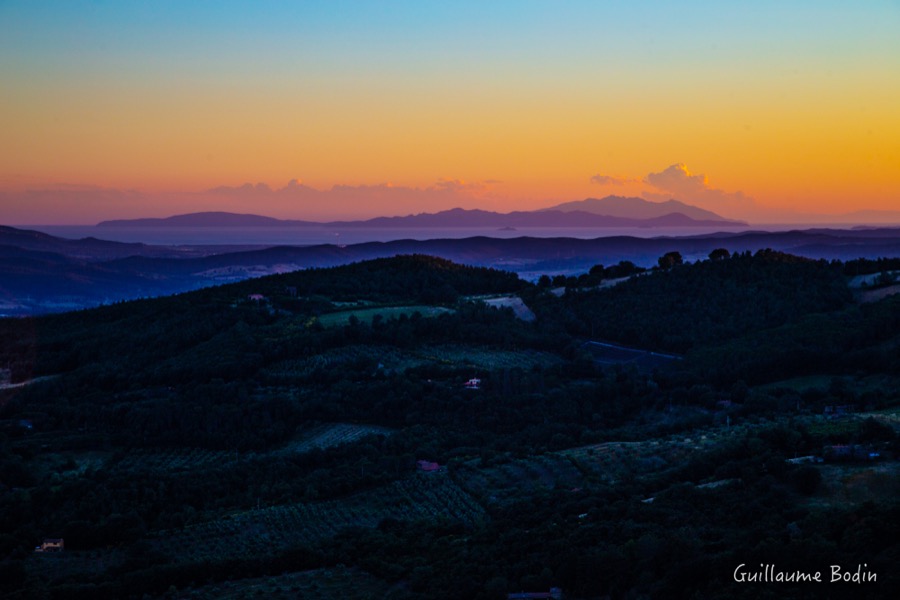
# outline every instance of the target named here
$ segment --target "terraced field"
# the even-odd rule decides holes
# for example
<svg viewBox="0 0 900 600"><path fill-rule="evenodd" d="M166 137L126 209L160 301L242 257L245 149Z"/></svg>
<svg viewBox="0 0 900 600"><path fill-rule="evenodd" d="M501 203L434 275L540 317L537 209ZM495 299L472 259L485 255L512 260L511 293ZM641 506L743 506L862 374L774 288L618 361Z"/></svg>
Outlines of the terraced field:
<svg viewBox="0 0 900 600"><path fill-rule="evenodd" d="M241 459L239 455L233 452L212 450L199 448L187 448L158 451L148 450L131 450L120 460L110 467L121 470L151 472L155 471L176 472L218 466Z"/></svg>
<svg viewBox="0 0 900 600"><path fill-rule="evenodd" d="M569 489L585 486L585 477L568 457L558 454L547 454L511 461L501 465L484 468L476 466L474 461L458 466L454 474L464 487L476 495L489 501L498 501L533 492L558 488Z"/></svg>
<svg viewBox="0 0 900 600"><path fill-rule="evenodd" d="M664 470L677 465L693 453L714 448L716 441L708 436L698 439L688 437L660 441L622 442L614 442L564 451L564 455L571 457L582 469L606 483L614 483L626 475L640 475Z"/></svg>
<svg viewBox="0 0 900 600"><path fill-rule="evenodd" d="M463 487L477 496L490 502L503 500L545 489L577 489L599 484L611 485L627 476L640 476L663 471L678 466L693 454L711 450L724 439L733 435L741 435L745 427L734 427L695 431L687 434L635 442L609 442L514 460L496 466L480 467L475 460L456 466L455 476Z"/></svg>
<svg viewBox="0 0 900 600"><path fill-rule="evenodd" d="M174 559L184 556L185 548L192 548L192 558L199 561L217 561L246 556L265 556L298 545L310 545L333 536L340 531L356 527L374 527L387 518L405 521L430 520L447 520L471 526L485 519L484 509L474 498L457 485L443 472L418 474L377 489L343 499L312 503L298 503L236 513L221 519L174 530L158 532L151 540L155 549Z"/></svg>
<svg viewBox="0 0 900 600"><path fill-rule="evenodd" d="M389 428L371 425L340 423L329 423L315 426L302 432L292 441L279 452L284 453L302 453L317 449L324 449L342 444L354 442L368 435L388 435L393 431Z"/></svg>

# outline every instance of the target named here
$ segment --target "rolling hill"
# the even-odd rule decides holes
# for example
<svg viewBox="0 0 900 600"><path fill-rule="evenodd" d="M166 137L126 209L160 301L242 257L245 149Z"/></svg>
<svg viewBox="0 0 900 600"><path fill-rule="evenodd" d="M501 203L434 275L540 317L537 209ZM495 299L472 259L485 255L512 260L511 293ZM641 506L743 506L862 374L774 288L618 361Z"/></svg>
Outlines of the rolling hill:
<svg viewBox="0 0 900 600"><path fill-rule="evenodd" d="M541 274L570 274L584 272L599 263L610 265L624 260L650 267L665 252L678 251L689 261L704 258L715 248L725 248L733 252L754 252L765 247L807 257L848 260L863 257L900 256L900 229L831 230L827 229L773 233L765 232L722 233L698 236L645 238L618 236L591 239L522 237L507 239L480 237L457 239L403 240L345 245L250 247L173 247L126 244L92 239L66 240L34 232L5 227L0 230L0 293L3 299L3 314L28 314L91 306L99 303L174 293L268 274L315 267L330 267L362 260L408 254L427 254L471 265L501 268L535 280Z"/></svg>

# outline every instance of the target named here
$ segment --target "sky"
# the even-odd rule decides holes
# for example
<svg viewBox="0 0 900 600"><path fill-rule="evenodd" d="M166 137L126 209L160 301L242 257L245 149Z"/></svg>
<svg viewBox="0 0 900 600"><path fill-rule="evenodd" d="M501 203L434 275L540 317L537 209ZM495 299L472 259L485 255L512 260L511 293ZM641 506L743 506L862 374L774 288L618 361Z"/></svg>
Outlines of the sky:
<svg viewBox="0 0 900 600"><path fill-rule="evenodd" d="M175 2L0 0L0 224L85 224L113 218L164 216L200 210L225 210L313 220L431 212L457 206L501 211L530 210L572 200L616 194L655 200L678 199L730 217L766 222L808 219L812 213L835 215L859 210L900 211L900 0L711 2L587 1L429 1Z"/></svg>

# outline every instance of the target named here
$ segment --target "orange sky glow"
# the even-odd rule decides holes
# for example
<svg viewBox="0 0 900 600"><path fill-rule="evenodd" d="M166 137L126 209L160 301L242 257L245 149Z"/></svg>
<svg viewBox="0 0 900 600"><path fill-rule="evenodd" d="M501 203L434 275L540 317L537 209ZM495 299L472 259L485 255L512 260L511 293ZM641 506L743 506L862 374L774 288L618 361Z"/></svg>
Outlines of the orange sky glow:
<svg viewBox="0 0 900 600"><path fill-rule="evenodd" d="M451 8L399 2L388 15L369 5L350 11L332 3L300 3L257 12L228 3L215 15L197 8L151 7L128 3L67 7L41 14L25 2L0 3L0 129L0 224L91 223L102 219L168 215L199 210L228 210L302 219L359 218L462 207L506 211L540 208L560 202L612 194L685 201L729 217L771 222L864 210L900 211L900 5L891 2L811 4L804 9L772 3L714 8L704 4L637 3L639 8L610 7L603 3L463 3ZM266 183L272 191L229 195L208 189ZM295 179L320 194L286 187Z"/></svg>

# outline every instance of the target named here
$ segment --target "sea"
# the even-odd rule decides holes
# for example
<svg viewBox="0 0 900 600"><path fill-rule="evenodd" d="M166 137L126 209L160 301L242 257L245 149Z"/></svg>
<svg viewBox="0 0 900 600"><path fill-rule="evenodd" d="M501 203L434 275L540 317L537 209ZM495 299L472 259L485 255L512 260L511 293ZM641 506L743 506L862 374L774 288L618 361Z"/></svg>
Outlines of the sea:
<svg viewBox="0 0 900 600"><path fill-rule="evenodd" d="M814 227L792 224L788 225L765 225L729 227L635 228L467 228L463 227L445 228L378 228L276 227L100 227L89 225L21 225L16 228L35 230L66 239L81 239L90 237L117 242L137 242L154 245L178 246L183 245L258 245L275 246L281 245L304 246L325 244L346 245L367 242L385 242L399 240L459 239L480 236L505 239L523 237L551 238L556 237L588 239L617 236L630 236L644 238L697 236L721 232L734 233L745 231L786 231Z"/></svg>

